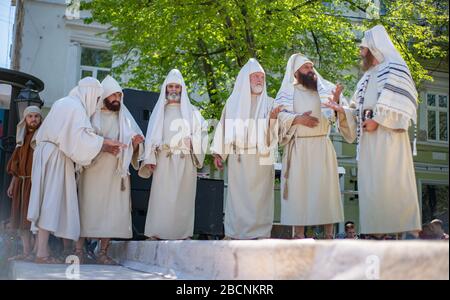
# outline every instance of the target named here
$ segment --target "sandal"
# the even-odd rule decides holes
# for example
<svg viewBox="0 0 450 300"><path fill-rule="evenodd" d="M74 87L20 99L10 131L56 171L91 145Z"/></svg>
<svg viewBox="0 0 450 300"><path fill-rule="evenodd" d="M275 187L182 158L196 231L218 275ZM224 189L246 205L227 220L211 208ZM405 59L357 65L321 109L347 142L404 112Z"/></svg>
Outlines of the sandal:
<svg viewBox="0 0 450 300"><path fill-rule="evenodd" d="M19 255L13 256L8 258L8 261L26 260L26 258L30 255L20 254Z"/></svg>
<svg viewBox="0 0 450 300"><path fill-rule="evenodd" d="M63 262L59 259L54 257L48 256L44 257L40 257L36 256L35 260L34 258L34 263L41 264L62 264Z"/></svg>
<svg viewBox="0 0 450 300"><path fill-rule="evenodd" d="M96 261L98 264L109 265L117 265L117 264L111 257L107 256L106 251L102 250L101 250L98 255Z"/></svg>
<svg viewBox="0 0 450 300"><path fill-rule="evenodd" d="M84 250L80 249L76 249L74 253L70 255L74 255L77 256L79 260L79 264L85 264L86 260L86 256ZM74 262L72 261L70 262L68 263L70 263Z"/></svg>
<svg viewBox="0 0 450 300"><path fill-rule="evenodd" d="M24 260L29 262L33 262L34 261L36 257L35 254L30 254L26 256L25 256Z"/></svg>

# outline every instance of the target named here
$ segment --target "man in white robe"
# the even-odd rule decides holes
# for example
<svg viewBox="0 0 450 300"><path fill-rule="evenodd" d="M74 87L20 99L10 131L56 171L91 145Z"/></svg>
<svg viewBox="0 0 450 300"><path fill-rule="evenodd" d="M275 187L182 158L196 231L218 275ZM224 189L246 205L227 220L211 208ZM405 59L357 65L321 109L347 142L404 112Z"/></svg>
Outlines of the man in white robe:
<svg viewBox="0 0 450 300"><path fill-rule="evenodd" d="M211 146L211 151L214 155L214 161L216 168L223 169L223 161L228 160L228 186L225 207L225 239L247 239L270 238L274 214L274 152L277 146L277 128L276 123L277 115L281 108L272 111L273 99L267 95L265 73L258 61L252 57L243 67L238 74L233 91L226 103Z"/></svg>
<svg viewBox="0 0 450 300"><path fill-rule="evenodd" d="M97 256L97 262L103 264L114 264L113 260L106 255L110 238L121 238L126 239L132 237L131 198L129 171L130 164L138 171L138 163L143 153L143 144L144 138L142 132L125 105L121 87L115 79L108 75L101 83L103 88L102 103L98 108L91 120L95 133L106 138L119 141L128 146L117 156L101 151L94 159L91 164L83 168L79 178L78 185L80 212L81 237L77 242L75 254L79 257L81 262L85 261L83 249L85 237L94 238L100 238L100 250Z"/></svg>
<svg viewBox="0 0 450 300"><path fill-rule="evenodd" d="M38 247L35 263L56 263L60 261L49 255L48 243L49 233L62 238L76 241L79 237L80 229L77 191L75 177L75 166L86 165L101 151L118 154L124 146L120 142L106 139L95 134L89 118L95 112L98 101L102 94L103 90L99 81L91 77L87 77L80 80L77 86L70 92L68 96L57 101L53 104L36 137L37 144L34 152L32 172L32 183L29 207L27 217L32 223L32 230L38 229Z"/></svg>
<svg viewBox="0 0 450 300"><path fill-rule="evenodd" d="M195 201L197 181L197 168L201 168L204 160L204 140L201 133L205 133L205 122L200 113L190 102L184 80L179 70L173 69L169 73L162 85L158 101L151 115L148 126L146 136L144 160L139 171L140 177L147 178L153 175L145 227L145 235L151 239L187 239L193 236L195 212Z"/></svg>
<svg viewBox="0 0 450 300"><path fill-rule="evenodd" d="M383 26L378 25L366 31L360 47L360 54L363 60L362 67L365 72L358 84L355 93L349 106L331 101L327 106L337 111L342 133L349 143L357 138L358 186L360 221L360 233L365 234L373 234L378 235L403 232L411 232L417 237L421 227L420 213L411 147L408 132L408 128L412 120L416 124L417 112L417 99L418 95L409 68L393 44ZM415 139L413 145L415 153Z"/></svg>
<svg viewBox="0 0 450 300"><path fill-rule="evenodd" d="M334 117L334 112L327 108L322 108L322 98L326 99L336 91L340 93L340 88L336 89L334 85L322 78L314 68L312 61L300 54L294 54L289 59L282 85L274 102L285 107L278 117L280 129L280 145L284 146L282 164L281 187L281 224L294 226L294 238L305 238L305 226L324 225L324 238L333 238L333 224L343 222L344 218L339 185L338 168L336 154L332 143L329 137L330 125Z"/></svg>

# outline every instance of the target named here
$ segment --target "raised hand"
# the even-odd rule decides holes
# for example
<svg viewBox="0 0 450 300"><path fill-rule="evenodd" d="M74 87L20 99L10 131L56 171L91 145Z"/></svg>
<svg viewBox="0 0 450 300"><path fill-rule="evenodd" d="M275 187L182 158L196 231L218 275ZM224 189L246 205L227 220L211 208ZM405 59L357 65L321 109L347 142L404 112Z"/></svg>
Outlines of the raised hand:
<svg viewBox="0 0 450 300"><path fill-rule="evenodd" d="M324 106L338 112L342 113L346 112L344 110L344 108L334 101L332 97L329 97L328 101L327 103L323 103L323 107Z"/></svg>
<svg viewBox="0 0 450 300"><path fill-rule="evenodd" d="M344 89L344 88L339 82L336 86L335 91L334 89L333 94L332 101L338 104L339 104L340 96L342 92Z"/></svg>

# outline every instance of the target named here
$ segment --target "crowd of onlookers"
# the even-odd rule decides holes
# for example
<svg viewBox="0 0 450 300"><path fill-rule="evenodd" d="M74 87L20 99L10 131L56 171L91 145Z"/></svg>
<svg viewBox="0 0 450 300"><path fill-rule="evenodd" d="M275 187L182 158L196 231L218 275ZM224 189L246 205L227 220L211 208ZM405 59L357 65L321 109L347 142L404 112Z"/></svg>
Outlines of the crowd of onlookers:
<svg viewBox="0 0 450 300"><path fill-rule="evenodd" d="M344 226L345 232L337 235L336 238L341 239L355 239L378 240L388 240L411 239L417 239L411 235L407 233L401 234L357 234L356 227L355 223L351 221L347 221ZM438 219L435 219L428 223L423 224L421 232L419 234L419 239L428 240L449 240L449 236L444 230L444 224L442 220Z"/></svg>

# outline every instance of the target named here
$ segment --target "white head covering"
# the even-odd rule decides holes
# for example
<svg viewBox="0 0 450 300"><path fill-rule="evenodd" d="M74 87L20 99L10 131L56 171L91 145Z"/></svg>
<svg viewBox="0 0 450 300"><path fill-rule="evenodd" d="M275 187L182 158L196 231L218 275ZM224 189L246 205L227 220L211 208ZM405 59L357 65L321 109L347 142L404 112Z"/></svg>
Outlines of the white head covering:
<svg viewBox="0 0 450 300"><path fill-rule="evenodd" d="M365 32L361 45L368 48L379 62L378 71L372 76L376 76L378 91L378 101L376 105L376 114L382 114L389 111L394 112L400 117L404 117L416 123L417 119L417 101L418 95L413 78L406 63L392 42L385 28L381 25L377 25ZM371 72L366 72L359 82L357 89L357 99L358 111L360 115L359 120L361 117L365 91ZM362 122L358 122L359 127L357 133L358 138L357 159L359 158L359 141L363 133L362 127ZM414 138L413 147L413 153L416 154L416 138Z"/></svg>
<svg viewBox="0 0 450 300"><path fill-rule="evenodd" d="M377 25L372 28L368 30L364 33L364 37L361 42L361 46L369 48L369 49L375 57L381 63L385 60L387 61L400 63L401 64L406 65L406 63L399 52L397 50L391 40L385 28L381 25Z"/></svg>
<svg viewBox="0 0 450 300"><path fill-rule="evenodd" d="M233 90L226 102L224 119L229 121L225 123L225 131L224 135L218 132L217 137L224 136L224 144L228 147L234 144L241 147L255 147L258 143L258 150L266 152L264 141L259 141L259 138L263 139L264 135L258 134L266 129L261 126L263 122L259 125L258 120L264 120L270 111L266 87L266 80L264 80L263 90L261 95L257 96L257 106L255 111L255 115L251 116L251 108L252 100L250 80L250 75L254 73L260 72L265 74L265 71L256 59L251 58L242 68L237 76ZM257 135L253 137L248 136L248 123L244 125L248 121L253 123L258 131L251 133ZM236 124L236 121L241 122ZM216 149L213 147L213 151Z"/></svg>
<svg viewBox="0 0 450 300"><path fill-rule="evenodd" d="M119 141L128 146L120 152L117 170L123 178L129 175L129 166L131 162L133 154L132 138L136 135L144 135L135 121L133 117L125 105L123 99L123 93L121 88L117 81L112 77L107 75L101 84L103 88L103 94L101 98L101 103L97 106L97 110L91 118L92 125L97 134L101 133L101 110L104 106L103 100L109 96L117 92L121 92L121 99L120 97L121 104L119 114ZM137 159L141 161L141 157Z"/></svg>
<svg viewBox="0 0 450 300"><path fill-rule="evenodd" d="M26 133L26 116L31 113L38 113L41 117L42 118L42 114L40 108L36 106L28 106L24 111L22 120L19 122L16 128L16 147L19 147L23 145ZM33 135L32 140L30 146L34 149L36 143L35 138L37 131L38 130L36 130ZM43 120L41 119L41 124Z"/></svg>
<svg viewBox="0 0 450 300"><path fill-rule="evenodd" d="M69 97L76 98L80 100L87 113L88 117L90 117L95 113L98 103L98 98L100 98L103 92L103 88L98 80L92 77L85 77L79 81L77 86L72 89L69 93Z"/></svg>
<svg viewBox="0 0 450 300"><path fill-rule="evenodd" d="M166 86L170 83L176 83L181 85L182 87L180 103L181 114L186 126L183 130L184 135L193 139L192 143L194 148L194 153L201 153L201 143L196 142L197 140L193 133L201 132L201 129L205 122L199 111L192 105L189 99L185 82L182 75L178 69L172 69L168 74L161 87L159 98L151 115L149 121L146 135L144 160L148 159L151 152L154 151L163 144L163 130L165 106L167 102L166 97Z"/></svg>
<svg viewBox="0 0 450 300"><path fill-rule="evenodd" d="M286 70L281 87L277 94L275 102L277 106L281 105L285 106L287 110L293 111L294 87L296 83L296 79L294 76L295 72L306 63L310 63L314 65L312 61L305 56L299 53L292 55L289 59L286 68ZM336 86L332 83L322 78L322 77L314 68L314 71L317 77L317 91L319 95L320 99L322 103L328 103L328 98L332 96L333 91ZM332 120L334 116L333 110L326 107L321 107L322 113L327 119ZM346 102L345 98L341 94L341 101Z"/></svg>
<svg viewBox="0 0 450 300"><path fill-rule="evenodd" d="M379 69L378 80L382 84L378 104L383 105L400 113L409 117L415 124L417 117L417 102L418 94L408 66L392 42L385 28L381 25L378 25L365 32L364 42L380 63L382 63ZM377 56L383 57L380 61Z"/></svg>

